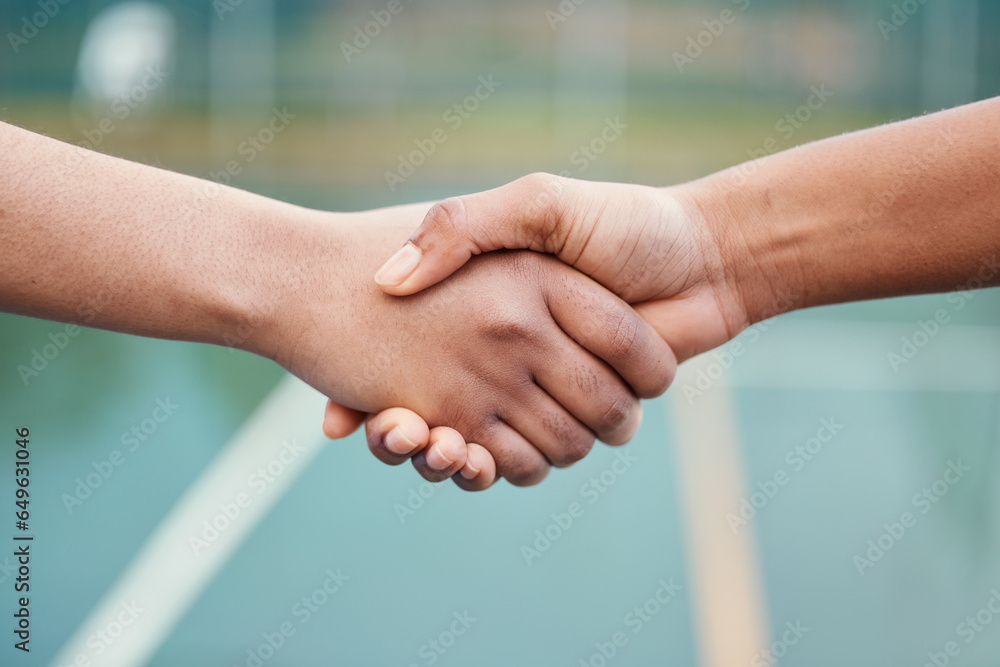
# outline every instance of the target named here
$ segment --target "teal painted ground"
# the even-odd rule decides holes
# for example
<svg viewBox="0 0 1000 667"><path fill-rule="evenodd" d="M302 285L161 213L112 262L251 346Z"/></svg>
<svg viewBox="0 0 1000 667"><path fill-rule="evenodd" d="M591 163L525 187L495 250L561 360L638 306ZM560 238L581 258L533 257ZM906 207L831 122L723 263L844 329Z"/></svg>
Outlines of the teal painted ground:
<svg viewBox="0 0 1000 667"><path fill-rule="evenodd" d="M467 494L446 483L401 521L399 509L423 481L409 467L387 468L371 457L360 437L329 444L192 606L153 657L151 665L255 665L247 654L288 621L296 629L265 666L353 665L580 665L620 631L628 638L609 665L695 665L697 658L683 526L676 489L674 400L647 403L644 428L627 450L636 461L601 493L580 487L611 467L617 451L599 446L586 461L528 490L501 485L485 494ZM999 396L993 391L903 391L878 385L825 389L823 375L842 353L862 355L875 370L904 384L913 367L954 353L955 365L931 373L941 385L997 383L1000 322L1000 291L978 294L899 375L886 370L886 353L901 345L895 330L911 331L945 302L942 295L824 309L780 319L734 367L736 419L744 453L748 488L784 469L790 481L750 520L758 536L770 625L800 622L808 631L779 664L821 667L849 664L920 665L954 639L964 667L993 665L1000 650L1000 619L973 632L962 620L984 608L1000 582ZM26 387L16 370L62 326L4 315L0 320L0 497L11 520L14 427L27 425L32 432L33 648L30 656L15 655L5 630L2 665L42 665L52 658L183 493L282 376L269 362L226 350L84 330ZM916 524L861 576L853 559L907 510ZM798 326L832 327L855 322L872 324L863 336L769 344ZM114 450L124 450L124 461L88 498L68 509L64 498ZM584 514L529 565L523 550L575 501ZM958 460L970 468L926 514L912 498ZM122 434L152 415L158 398L180 407L132 452L121 444ZM832 416L846 426L805 465L785 457ZM349 578L325 604L306 615L296 604L338 570ZM681 591L650 616L633 613L673 579ZM754 387L758 370L783 379L814 373L795 386ZM13 612L10 574L0 570L0 611ZM465 631L441 654L428 643L454 628ZM969 327L988 334L982 349L967 349ZM810 368L796 368L798 357L813 360Z"/></svg>

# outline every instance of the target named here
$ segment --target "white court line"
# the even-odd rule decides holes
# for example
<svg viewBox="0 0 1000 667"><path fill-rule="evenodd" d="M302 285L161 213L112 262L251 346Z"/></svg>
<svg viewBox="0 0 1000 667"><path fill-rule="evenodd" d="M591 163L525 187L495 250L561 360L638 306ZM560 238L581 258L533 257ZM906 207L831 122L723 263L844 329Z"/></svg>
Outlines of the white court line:
<svg viewBox="0 0 1000 667"><path fill-rule="evenodd" d="M100 656L101 667L133 667L148 661L203 590L318 452L322 440L317 422L325 400L320 394L289 375L265 401L165 517L121 575L52 662L55 666L70 665L81 655L94 658L88 639L114 625L123 605L134 601L144 611ZM745 662L765 645L769 633L755 542L749 525L738 539L729 532L723 514L739 503L745 477L731 409L730 389L720 383L690 405L679 389L714 359L710 353L683 366L671 394L678 437L679 486L689 535L688 548L694 582L694 601L700 646L707 666L729 667L734 656ZM845 322L777 320L726 373L725 382L738 387L868 390L1000 391L1000 328L947 325L920 353L914 362L893 373L885 357L901 336L912 334L914 326ZM223 504L248 491L247 477L277 457L285 441L296 439L306 448L262 494L252 493L253 503L198 557L187 542Z"/></svg>
<svg viewBox="0 0 1000 667"><path fill-rule="evenodd" d="M743 495L746 476L735 421L730 387L718 385L690 405L681 392L672 392L672 422L676 431L677 484L692 590L693 621L701 665L705 667L728 667L751 664L751 657L769 644L770 631L754 527L751 523L734 535L725 519L725 514L738 506ZM710 357L703 355L682 365L676 383L693 382Z"/></svg>
<svg viewBox="0 0 1000 667"><path fill-rule="evenodd" d="M50 664L55 666L72 665L82 654L101 667L135 667L146 663L206 587L316 455L323 444L319 421L326 401L319 393L290 375L265 400L159 524L123 572ZM189 537L201 535L203 523L220 513L219 504L230 503L242 492L251 498L250 504L197 556L189 543ZM133 602L142 610L98 658L87 639L103 631L110 637L118 628L117 623L123 606ZM281 455L284 447L283 472L261 492L247 486L248 477L260 467L266 467ZM303 447L293 459L288 443L295 441ZM103 640L93 640L96 645L106 645Z"/></svg>
<svg viewBox="0 0 1000 667"><path fill-rule="evenodd" d="M732 403L732 388L765 388L828 391L919 391L1000 393L1000 327L944 324L931 336L918 339L925 344L911 349L908 363L890 364L890 352L902 356L903 338L913 341L918 324L779 319L755 336L742 335L743 354L727 360L721 351L709 352L682 365L671 393L673 425L676 430L679 498L687 537L685 541L691 573L693 614L702 666L715 667L749 664L753 656L770 644L765 592L753 524L744 527L734 535L724 517L742 502L746 477ZM699 378L711 380L709 386L692 401L685 396L684 387L699 388Z"/></svg>

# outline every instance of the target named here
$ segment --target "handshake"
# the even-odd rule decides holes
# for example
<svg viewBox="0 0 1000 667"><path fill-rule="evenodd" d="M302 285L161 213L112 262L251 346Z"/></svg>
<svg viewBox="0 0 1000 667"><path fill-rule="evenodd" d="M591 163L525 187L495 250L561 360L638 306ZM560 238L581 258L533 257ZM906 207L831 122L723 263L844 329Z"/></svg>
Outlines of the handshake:
<svg viewBox="0 0 1000 667"><path fill-rule="evenodd" d="M538 173L485 193L449 199L434 205L405 206L365 213L341 228L340 275L323 281L327 288L342 284L338 310L330 312L331 295L297 295L298 302L317 306L291 328L298 340L281 342L274 349L296 350L295 360L313 360L308 365L276 359L330 397L323 428L330 438L344 437L365 422L370 451L392 466L409 459L424 478L436 482L451 477L464 490L486 489L502 476L518 486L539 483L553 466L566 467L586 456L596 439L618 446L633 438L642 419L639 399L659 396L669 387L680 361L728 341L763 313L774 314L774 289L759 265L744 272L723 234L683 190L584 182ZM331 346L349 352L330 364Z"/></svg>
<svg viewBox="0 0 1000 667"><path fill-rule="evenodd" d="M360 213L331 213L305 209L220 185L207 199L204 181L89 152L0 122L0 170L7 178L0 198L0 307L2 311L142 335L235 346L273 359L329 397L323 429L330 438L344 437L365 423L370 448L380 460L393 465L408 460L431 482L450 478L467 491L485 489L502 476L518 486L538 483L552 466L568 466L586 455L596 439L618 446L633 437L641 419L640 400L666 391L680 362L723 344L753 323L793 309L865 299L991 286L1000 283L1000 190L996 186L1000 148L1000 97L935 114L813 143L670 188L586 182L538 173L482 194ZM102 309L89 308L97 294L106 295ZM46 174L61 173L55 190Z"/></svg>
<svg viewBox="0 0 1000 667"><path fill-rule="evenodd" d="M344 359L363 367L336 374L334 365L287 366L330 396L323 427L328 437L343 437L365 422L370 449L383 462L397 464L409 459L430 482L452 477L464 490L485 489L502 476L518 486L538 483L552 466L568 466L586 455L596 439L618 446L635 435L642 417L639 399L658 396L669 387L679 362L728 342L749 325L790 310L849 301L995 285L999 283L997 217L1000 193L995 184L1000 133L984 139L984 128L998 127L999 98L814 143L671 188L587 182L537 173L488 192L446 200L431 207L412 206L376 212L353 232L363 239L349 255L354 270L341 278L346 283L361 276L342 315L355 326L354 344L366 348ZM298 341L316 361L353 337L348 329L330 337L328 299L309 298L315 308ZM927 158L929 145L936 145L932 168L923 179L909 178L905 166ZM383 364L364 367L374 357Z"/></svg>

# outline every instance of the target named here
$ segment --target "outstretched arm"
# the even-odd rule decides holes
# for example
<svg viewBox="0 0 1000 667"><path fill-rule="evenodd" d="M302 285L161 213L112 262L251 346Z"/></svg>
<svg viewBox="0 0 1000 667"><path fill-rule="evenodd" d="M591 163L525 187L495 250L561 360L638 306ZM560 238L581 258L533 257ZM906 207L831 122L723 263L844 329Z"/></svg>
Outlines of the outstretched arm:
<svg viewBox="0 0 1000 667"><path fill-rule="evenodd" d="M555 254L633 303L661 300L661 307L645 309L682 358L717 345L755 321L792 309L866 299L951 290L960 285L1000 285L1000 273L993 258L1000 246L1000 97L954 109L816 142L735 167L692 183L662 189L577 181L539 174L485 193L448 200L436 206L404 248L381 269L376 280L387 294L407 295L436 283L475 254L501 248L527 248ZM719 305L710 316L719 320L702 336L689 322L668 320L667 301L689 298L707 288Z"/></svg>
<svg viewBox="0 0 1000 667"><path fill-rule="evenodd" d="M263 351L265 330L237 332L268 296L264 290L282 229L274 222L287 212L285 205L235 189L99 154L0 123L0 172L4 177L0 196L0 309L10 312L150 336L233 345Z"/></svg>
<svg viewBox="0 0 1000 667"><path fill-rule="evenodd" d="M584 182L542 174L532 175L491 191L447 200L435 206L409 242L380 269L375 280L386 293L407 296L439 281L476 254L503 248L526 248L554 254L632 303L654 325L681 361L726 342L750 324L798 308L873 298L1000 285L1000 102L998 98L943 112L821 141L738 166L691 183L662 189L632 185ZM390 423L419 434L423 422L413 413L394 411L368 420L370 437ZM333 403L327 409L327 433L336 435L344 411Z"/></svg>
<svg viewBox="0 0 1000 667"><path fill-rule="evenodd" d="M663 392L676 366L667 346L639 316L620 299L558 261L533 253L496 253L466 267L448 283L406 300L383 295L370 280L380 261L410 234L428 207L416 205L355 214L332 214L307 210L207 182L93 153L0 123L0 169L5 187L0 192L0 310L144 335L234 346L270 357L336 401L357 411L374 412L402 404L436 428L422 435L443 445L417 462L427 474L446 477L462 470L465 488L483 488L494 482L494 470L484 464L466 469L466 447L450 447L458 430L490 452L498 473L521 485L542 480L550 465L567 465L584 455L597 435L613 443L629 439L640 419L637 397ZM386 443L398 442L398 434L385 433Z"/></svg>

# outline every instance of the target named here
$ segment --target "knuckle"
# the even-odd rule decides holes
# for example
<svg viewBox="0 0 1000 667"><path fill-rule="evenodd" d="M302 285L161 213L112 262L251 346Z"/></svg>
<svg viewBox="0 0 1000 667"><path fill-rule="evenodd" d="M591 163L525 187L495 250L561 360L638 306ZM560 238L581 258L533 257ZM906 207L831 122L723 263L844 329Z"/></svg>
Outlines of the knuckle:
<svg viewBox="0 0 1000 667"><path fill-rule="evenodd" d="M408 459L405 457L396 455L389 451L385 446L381 435L376 438L368 437L368 443L369 449L376 459L385 464L392 466L398 466Z"/></svg>
<svg viewBox="0 0 1000 667"><path fill-rule="evenodd" d="M546 431L553 436L556 446L553 451L549 453L549 459L555 467L567 467L584 458L592 448L595 440L593 435L583 427L569 419L565 414L551 413L542 417L542 424Z"/></svg>
<svg viewBox="0 0 1000 667"><path fill-rule="evenodd" d="M498 263L504 272L523 285L535 285L541 281L543 277L544 268L551 259L538 253L515 250L502 250L490 254L490 258Z"/></svg>
<svg viewBox="0 0 1000 667"><path fill-rule="evenodd" d="M519 460L510 464L501 474L505 478L512 484L519 487L532 486L541 482L547 475L549 471L549 464L539 461L523 461Z"/></svg>
<svg viewBox="0 0 1000 667"><path fill-rule="evenodd" d="M412 459L412 464L415 469L426 481L436 484L448 479L453 475L453 471L436 471L431 469L427 466L425 457L421 455Z"/></svg>
<svg viewBox="0 0 1000 667"><path fill-rule="evenodd" d="M558 181L558 177L552 174L544 172L534 172L519 179L522 184L530 191L538 193L547 192L555 189Z"/></svg>
<svg viewBox="0 0 1000 667"><path fill-rule="evenodd" d="M560 205L566 186L567 180L559 176L542 172L536 172L523 177L520 182L526 192L525 201L530 202L532 211L537 217L537 227L532 235L535 240L540 240L544 243L553 237L559 226L560 214L559 216Z"/></svg>
<svg viewBox="0 0 1000 667"><path fill-rule="evenodd" d="M481 321L480 328L492 339L499 343L515 345L522 344L533 344L538 338L538 326L522 313L516 312L496 312L492 314L485 314Z"/></svg>
<svg viewBox="0 0 1000 667"><path fill-rule="evenodd" d="M459 197L451 197L434 204L428 212L426 219L431 222L432 227L437 231L444 232L449 239L455 232L462 233L468 221L468 214L464 201Z"/></svg>
<svg viewBox="0 0 1000 667"><path fill-rule="evenodd" d="M489 488L490 484L489 480L467 480L459 475L455 475L451 478L457 487L467 492L476 492L483 491Z"/></svg>
<svg viewBox="0 0 1000 667"><path fill-rule="evenodd" d="M565 429L560 435L559 446L554 454L549 457L553 465L560 468L567 467L583 459L593 448L595 441L594 436L578 426L569 430Z"/></svg>
<svg viewBox="0 0 1000 667"><path fill-rule="evenodd" d="M420 469L419 472L422 477L428 482L435 484L440 483L452 477L453 473L432 471L428 469Z"/></svg>
<svg viewBox="0 0 1000 667"><path fill-rule="evenodd" d="M633 397L625 392L621 392L616 394L610 402L598 421L601 432L608 432L616 430L627 422L630 417L636 401Z"/></svg>

